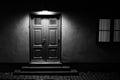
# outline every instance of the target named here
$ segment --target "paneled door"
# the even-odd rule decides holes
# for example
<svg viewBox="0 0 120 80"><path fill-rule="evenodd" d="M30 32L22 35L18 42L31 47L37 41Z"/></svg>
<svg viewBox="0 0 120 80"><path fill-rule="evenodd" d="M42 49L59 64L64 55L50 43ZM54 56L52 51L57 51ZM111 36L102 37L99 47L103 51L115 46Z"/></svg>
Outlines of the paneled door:
<svg viewBox="0 0 120 80"><path fill-rule="evenodd" d="M59 62L60 60L61 40L61 28L60 24L61 26L60 18L56 17L44 17L46 16L42 17L38 16L36 17L34 17L30 18L30 57L31 61L44 62Z"/></svg>

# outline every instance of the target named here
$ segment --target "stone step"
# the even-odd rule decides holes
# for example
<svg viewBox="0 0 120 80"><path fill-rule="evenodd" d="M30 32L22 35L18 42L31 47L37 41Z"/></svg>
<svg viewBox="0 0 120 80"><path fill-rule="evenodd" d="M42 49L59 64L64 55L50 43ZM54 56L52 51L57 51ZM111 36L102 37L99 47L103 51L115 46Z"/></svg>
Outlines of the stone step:
<svg viewBox="0 0 120 80"><path fill-rule="evenodd" d="M58 74L63 75L73 75L78 74L78 71L75 69L73 69L69 71L27 71L15 70L13 74L16 75L60 75Z"/></svg>
<svg viewBox="0 0 120 80"><path fill-rule="evenodd" d="M23 71L70 71L72 69L68 66L22 66L21 69Z"/></svg>

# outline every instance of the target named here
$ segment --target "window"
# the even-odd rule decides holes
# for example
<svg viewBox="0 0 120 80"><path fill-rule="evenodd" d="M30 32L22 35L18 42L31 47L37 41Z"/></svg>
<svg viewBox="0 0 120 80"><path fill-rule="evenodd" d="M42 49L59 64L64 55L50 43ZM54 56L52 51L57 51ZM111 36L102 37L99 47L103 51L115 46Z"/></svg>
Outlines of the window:
<svg viewBox="0 0 120 80"><path fill-rule="evenodd" d="M110 40L110 19L100 19L99 22L99 42L109 42Z"/></svg>
<svg viewBox="0 0 120 80"><path fill-rule="evenodd" d="M115 19L114 22L114 42L120 42L120 19Z"/></svg>
<svg viewBox="0 0 120 80"><path fill-rule="evenodd" d="M41 25L41 19L39 18L34 18L34 24L37 25Z"/></svg>
<svg viewBox="0 0 120 80"><path fill-rule="evenodd" d="M57 19L56 18L52 18L49 20L49 24L52 25L57 25Z"/></svg>
<svg viewBox="0 0 120 80"><path fill-rule="evenodd" d="M120 19L99 19L99 29L98 42L103 42L106 43L104 42L109 43L120 42Z"/></svg>

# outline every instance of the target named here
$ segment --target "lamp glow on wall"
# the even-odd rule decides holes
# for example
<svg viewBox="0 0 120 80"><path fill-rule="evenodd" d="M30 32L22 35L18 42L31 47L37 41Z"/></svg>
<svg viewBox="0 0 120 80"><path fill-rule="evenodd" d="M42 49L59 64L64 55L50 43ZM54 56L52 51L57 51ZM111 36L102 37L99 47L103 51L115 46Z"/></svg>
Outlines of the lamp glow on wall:
<svg viewBox="0 0 120 80"><path fill-rule="evenodd" d="M58 13L56 12L45 10L40 11L34 12L34 14L39 15L53 15Z"/></svg>

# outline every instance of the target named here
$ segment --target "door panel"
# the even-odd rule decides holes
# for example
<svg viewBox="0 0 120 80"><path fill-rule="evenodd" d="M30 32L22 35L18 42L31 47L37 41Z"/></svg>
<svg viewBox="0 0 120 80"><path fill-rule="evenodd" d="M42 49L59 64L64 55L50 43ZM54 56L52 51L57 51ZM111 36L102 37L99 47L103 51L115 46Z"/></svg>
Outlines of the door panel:
<svg viewBox="0 0 120 80"><path fill-rule="evenodd" d="M34 59L43 58L43 54L41 54L42 52L42 48L34 48L33 53Z"/></svg>
<svg viewBox="0 0 120 80"><path fill-rule="evenodd" d="M56 43L57 39L56 41L57 37L57 30L53 28L54 29L50 28L49 29L48 33L49 32L48 36L49 38L48 37L49 45L56 45L57 41Z"/></svg>
<svg viewBox="0 0 120 80"><path fill-rule="evenodd" d="M37 25L41 25L42 23L42 22L41 18L34 18L34 24Z"/></svg>
<svg viewBox="0 0 120 80"><path fill-rule="evenodd" d="M34 45L41 45L42 43L42 28L34 28L33 32L34 38L33 37Z"/></svg>

